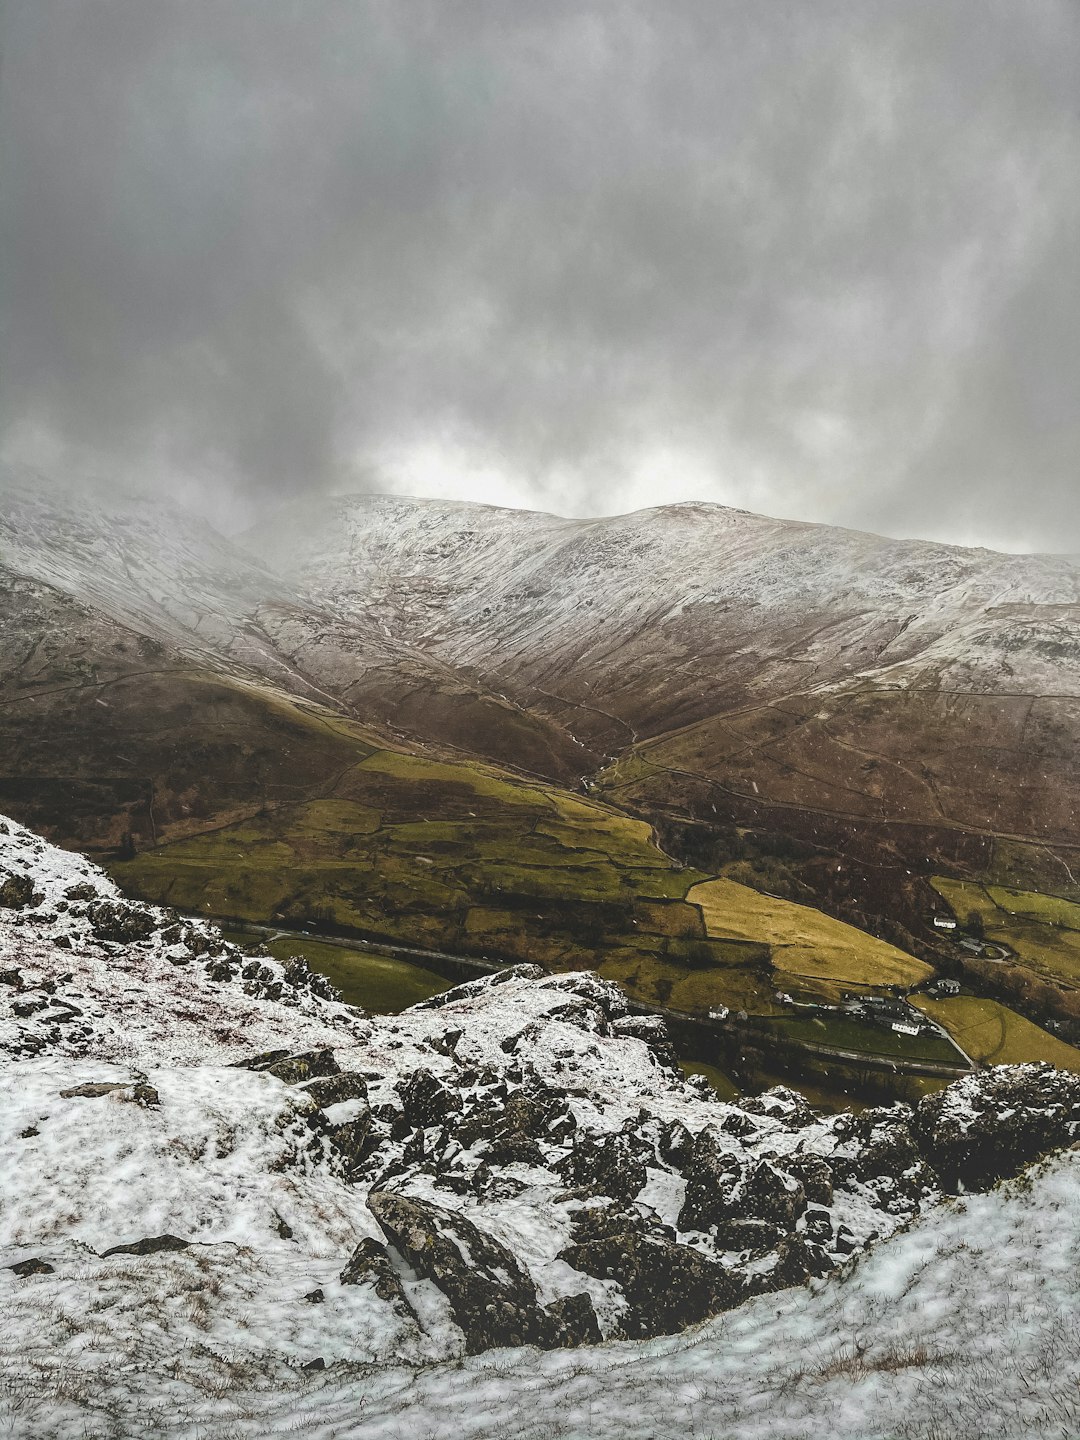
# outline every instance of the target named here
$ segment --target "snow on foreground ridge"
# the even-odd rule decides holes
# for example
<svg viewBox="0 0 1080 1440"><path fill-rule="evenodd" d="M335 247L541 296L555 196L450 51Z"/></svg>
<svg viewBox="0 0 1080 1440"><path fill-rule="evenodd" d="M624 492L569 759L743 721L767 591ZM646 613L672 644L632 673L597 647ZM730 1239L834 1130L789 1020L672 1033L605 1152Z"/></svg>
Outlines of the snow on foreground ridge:
<svg viewBox="0 0 1080 1440"><path fill-rule="evenodd" d="M71 1303L75 1284L42 1286L19 1309L18 1326L0 1326L0 1424L5 1434L68 1439L165 1436L186 1440L250 1440L277 1434L313 1440L436 1440L683 1440L1052 1440L1074 1440L1080 1432L1080 1341L1077 1318L1080 1159L1072 1152L991 1193L951 1202L874 1251L842 1276L753 1301L680 1337L570 1351L505 1351L420 1369L341 1362L305 1374L270 1347L252 1362L209 1344L178 1360L179 1321L162 1312L161 1293L174 1290L176 1312L198 1308L199 1293L169 1255L155 1277L159 1290L89 1315ZM240 1300L259 1300L259 1276L246 1270L235 1282Z"/></svg>
<svg viewBox="0 0 1080 1440"><path fill-rule="evenodd" d="M629 1016L619 991L589 975L547 976L526 966L463 987L399 1017L368 1017L339 1003L301 970L240 956L208 927L124 902L96 868L7 821L0 842L0 1434L33 1436L460 1435L497 1436L850 1436L1075 1435L1077 1348L1066 1316L1076 1294L1077 1157L1064 1154L1030 1183L941 1204L943 1190L982 1188L1074 1138L1080 1126L1080 1081L1039 1066L972 1076L913 1111L900 1105L858 1116L819 1116L789 1091L724 1105L682 1079L656 1021Z"/></svg>

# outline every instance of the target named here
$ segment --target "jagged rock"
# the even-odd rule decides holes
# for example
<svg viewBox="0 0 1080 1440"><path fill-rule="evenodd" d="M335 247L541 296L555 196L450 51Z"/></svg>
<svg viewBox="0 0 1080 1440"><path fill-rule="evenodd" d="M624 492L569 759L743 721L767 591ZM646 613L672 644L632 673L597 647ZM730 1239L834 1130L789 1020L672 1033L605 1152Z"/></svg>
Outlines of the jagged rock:
<svg viewBox="0 0 1080 1440"><path fill-rule="evenodd" d="M447 1298L455 1321L465 1335L467 1353L478 1353L489 1348L535 1344L549 1349L558 1339L554 1321L538 1306L533 1280L506 1247L483 1233L463 1216L415 1197L375 1190L368 1197L369 1208L394 1245L420 1276L433 1282Z"/></svg>
<svg viewBox="0 0 1080 1440"><path fill-rule="evenodd" d="M754 1255L764 1254L776 1247L784 1237L785 1232L773 1222L756 1218L729 1218L720 1220L710 1228L718 1249L737 1252L749 1252Z"/></svg>
<svg viewBox="0 0 1080 1440"><path fill-rule="evenodd" d="M936 1178L924 1161L912 1129L913 1113L908 1105L899 1104L887 1107L873 1107L859 1115L842 1116L836 1132L847 1139L846 1152L833 1157L832 1165L836 1180L846 1179L871 1184L887 1208L908 1208L936 1187Z"/></svg>
<svg viewBox="0 0 1080 1440"><path fill-rule="evenodd" d="M490 1163L502 1166L517 1164L529 1166L542 1166L544 1162L544 1155L538 1143L528 1135L520 1133L513 1133L496 1137L488 1143L487 1157Z"/></svg>
<svg viewBox="0 0 1080 1440"><path fill-rule="evenodd" d="M857 1241L849 1228L842 1224L838 1227L832 1243L832 1248L835 1253L845 1255L853 1253L858 1247Z"/></svg>
<svg viewBox="0 0 1080 1440"><path fill-rule="evenodd" d="M634 1038L644 1041L652 1050L661 1063L668 1065L676 1064L676 1054L666 1022L661 1016L637 1015L630 1015L615 1020L612 1025L613 1034L621 1038Z"/></svg>
<svg viewBox="0 0 1080 1440"><path fill-rule="evenodd" d="M314 1079L335 1076L341 1073L332 1048L319 1048L306 1052L290 1053L286 1051L271 1051L237 1063L237 1067L271 1074L288 1084L297 1084Z"/></svg>
<svg viewBox="0 0 1080 1440"><path fill-rule="evenodd" d="M401 1319L418 1323L415 1311L406 1296L400 1280L394 1269L385 1245L371 1237L364 1237L356 1247L338 1277L342 1285L369 1284L379 1298L389 1304Z"/></svg>
<svg viewBox="0 0 1080 1440"><path fill-rule="evenodd" d="M795 1154L777 1158L777 1163L801 1184L808 1202L825 1207L833 1202L833 1172L828 1162L821 1156L811 1152L800 1152Z"/></svg>
<svg viewBox="0 0 1080 1440"><path fill-rule="evenodd" d="M628 1003L624 992L614 983L603 979L592 972L582 971L561 976L549 981L547 988L554 991L565 991L587 1001L604 1015L609 1022L621 1020L628 1015Z"/></svg>
<svg viewBox="0 0 1080 1440"><path fill-rule="evenodd" d="M155 933L156 923L153 913L122 902L102 901L87 910L93 934L100 940L125 943L136 943L147 940Z"/></svg>
<svg viewBox="0 0 1080 1440"><path fill-rule="evenodd" d="M540 1136L550 1143L558 1143L570 1137L577 1125L563 1095L539 1088L534 1094L519 1090L508 1096L503 1104L490 1103L488 1095L483 1097L466 1119L455 1125L454 1136L466 1149L481 1139L487 1143L489 1162L500 1165L515 1163L539 1165L544 1163L544 1154L535 1137Z"/></svg>
<svg viewBox="0 0 1080 1440"><path fill-rule="evenodd" d="M602 1337L592 1301L587 1293L582 1292L571 1296L560 1297L545 1307L557 1330L557 1342L560 1347L573 1348L601 1343Z"/></svg>
<svg viewBox="0 0 1080 1440"><path fill-rule="evenodd" d="M55 1267L40 1258L34 1258L14 1263L6 1267L8 1269L20 1278L27 1278L35 1275L46 1274L51 1274L55 1272Z"/></svg>
<svg viewBox="0 0 1080 1440"><path fill-rule="evenodd" d="M316 1104L322 1108L352 1100L360 1099L366 1101L368 1093L367 1084L363 1076L356 1072L341 1071L337 1074L320 1077L305 1083L301 1087L306 1094L310 1095Z"/></svg>
<svg viewBox="0 0 1080 1440"><path fill-rule="evenodd" d="M646 1224L644 1216L635 1208L612 1203L590 1204L586 1203L570 1215L572 1241L577 1245L615 1238L631 1232L645 1234Z"/></svg>
<svg viewBox="0 0 1080 1440"><path fill-rule="evenodd" d="M647 1177L646 1167L634 1153L629 1138L624 1134L584 1135L575 1137L571 1151L553 1167L568 1186L610 1196L614 1199L633 1200L645 1185Z"/></svg>
<svg viewBox="0 0 1080 1440"><path fill-rule="evenodd" d="M705 1230L734 1221L763 1221L784 1231L792 1228L805 1207L806 1199L802 1185L793 1177L763 1159L748 1161L725 1152L715 1136L706 1130L699 1135L687 1172L687 1183L683 1205L679 1218L679 1229Z"/></svg>
<svg viewBox="0 0 1080 1440"><path fill-rule="evenodd" d="M65 898L70 902L84 902L94 900L97 896L97 891L93 885L87 882L80 882L64 890Z"/></svg>
<svg viewBox="0 0 1080 1440"><path fill-rule="evenodd" d="M49 1004L49 1000L39 997L29 997L24 999L14 1001L11 1008L13 1013L17 1018L28 1019L33 1015L47 1009Z"/></svg>
<svg viewBox="0 0 1080 1440"><path fill-rule="evenodd" d="M538 1032L552 1022L558 1022L594 1035L607 1036L612 1033L612 1026L605 1009L590 997L581 997L569 1001L548 1011L542 1019L535 1022L515 1038L515 1048L530 1031Z"/></svg>
<svg viewBox="0 0 1080 1440"><path fill-rule="evenodd" d="M833 1238L833 1226L832 1217L829 1211L816 1205L808 1205L803 1217L803 1233L808 1240L816 1244L827 1247L831 1245Z"/></svg>
<svg viewBox="0 0 1080 1440"><path fill-rule="evenodd" d="M598 1279L613 1280L620 1288L628 1306L620 1321L626 1339L642 1339L675 1332L737 1304L745 1292L741 1281L724 1267L701 1256L692 1248L627 1230L603 1239L568 1246L560 1256L568 1265Z"/></svg>
<svg viewBox="0 0 1080 1440"><path fill-rule="evenodd" d="M783 1236L777 1244L771 1265L758 1264L747 1275L747 1289L749 1294L762 1294L803 1284L812 1276L823 1276L834 1268L835 1263L823 1248L807 1240L799 1234L789 1234Z"/></svg>
<svg viewBox="0 0 1080 1440"><path fill-rule="evenodd" d="M694 1137L684 1124L676 1119L664 1124L660 1131L657 1148L658 1157L667 1165L680 1171L688 1164L693 1151Z"/></svg>
<svg viewBox="0 0 1080 1440"><path fill-rule="evenodd" d="M21 972L16 968L0 969L0 983L21 990L23 983Z"/></svg>
<svg viewBox="0 0 1080 1440"><path fill-rule="evenodd" d="M921 1101L913 1125L920 1148L947 1188L985 1189L1000 1179L1014 1176L1027 1163L1050 1150L1067 1145L1080 1136L1080 1077L1041 1063L998 1067L974 1074Z"/></svg>
<svg viewBox="0 0 1080 1440"><path fill-rule="evenodd" d="M19 910L34 908L42 903L44 896L35 890L33 879L28 875L19 875L2 872L0 876L0 908Z"/></svg>
<svg viewBox="0 0 1080 1440"><path fill-rule="evenodd" d="M334 1120L332 1110L324 1126L323 1134L337 1157L343 1175L346 1180L354 1180L363 1168L369 1152L367 1143L370 1130L370 1112L365 1104L362 1111L342 1120ZM360 1102L347 1102L351 1105Z"/></svg>
<svg viewBox="0 0 1080 1440"><path fill-rule="evenodd" d="M409 1129L426 1128L439 1124L449 1113L462 1110L462 1101L460 1095L442 1083L432 1072L417 1069L398 1090L402 1104L402 1110Z"/></svg>
<svg viewBox="0 0 1080 1440"><path fill-rule="evenodd" d="M468 999L490 988L514 979L544 979L548 973L540 966L529 962L506 967L487 976L463 984L412 1006L412 1010L433 1010Z"/></svg>
<svg viewBox="0 0 1080 1440"><path fill-rule="evenodd" d="M453 1055L457 1045L462 1037L463 1031L459 1028L452 1028L446 1030L443 1034L432 1038L429 1042L431 1048L437 1052L449 1057Z"/></svg>
<svg viewBox="0 0 1080 1440"><path fill-rule="evenodd" d="M114 1246L101 1253L103 1258L120 1254L129 1254L141 1256L164 1252L173 1252L188 1249L192 1242L167 1233L156 1237L147 1237L136 1241Z"/></svg>

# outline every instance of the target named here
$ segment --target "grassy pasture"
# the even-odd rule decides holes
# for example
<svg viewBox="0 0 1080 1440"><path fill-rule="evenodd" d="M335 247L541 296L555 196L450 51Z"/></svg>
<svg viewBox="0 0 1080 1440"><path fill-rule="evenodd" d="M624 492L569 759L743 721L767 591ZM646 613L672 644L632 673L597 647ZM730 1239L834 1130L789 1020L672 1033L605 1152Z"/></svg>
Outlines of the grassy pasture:
<svg viewBox="0 0 1080 1440"><path fill-rule="evenodd" d="M952 1035L962 1049L978 1064L1001 1064L1046 1061L1062 1069L1080 1073L1080 1050L1063 1042L1031 1022L993 1000L962 996L933 1000L923 996L914 996L913 1002Z"/></svg>
<svg viewBox="0 0 1080 1440"><path fill-rule="evenodd" d="M776 1035L804 1043L833 1047L869 1055L952 1064L961 1063L954 1048L941 1036L925 1032L917 1036L902 1035L843 1014L807 1015L792 1015L789 1010L783 1017L770 1021L769 1027Z"/></svg>
<svg viewBox="0 0 1080 1440"><path fill-rule="evenodd" d="M930 976L932 968L895 947L809 907L769 896L728 879L716 879L694 885L687 893L688 903L700 905L709 936L760 940L770 945L777 984L789 989L801 982L831 982L840 987L913 985Z"/></svg>
<svg viewBox="0 0 1080 1440"><path fill-rule="evenodd" d="M357 762L339 771L328 793L294 804L267 807L252 818L152 849L114 867L117 877L131 892L189 910L259 921L315 921L426 946L537 960L554 968L593 964L608 935L626 930L645 951L685 946L695 931L707 947L698 912L681 901L685 890L702 876L679 866L655 847L649 826L588 799L519 779L490 767L363 749Z"/></svg>

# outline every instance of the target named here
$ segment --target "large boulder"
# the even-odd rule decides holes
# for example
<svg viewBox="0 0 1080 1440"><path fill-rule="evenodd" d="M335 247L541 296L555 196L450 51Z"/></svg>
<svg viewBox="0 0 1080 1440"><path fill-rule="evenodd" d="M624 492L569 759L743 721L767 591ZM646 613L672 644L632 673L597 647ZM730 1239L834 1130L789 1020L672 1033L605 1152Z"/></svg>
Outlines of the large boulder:
<svg viewBox="0 0 1080 1440"><path fill-rule="evenodd" d="M572 1348L600 1343L602 1337L592 1301L585 1292L558 1298L547 1307L547 1312L556 1327L559 1347Z"/></svg>
<svg viewBox="0 0 1080 1440"><path fill-rule="evenodd" d="M237 1067L270 1074L288 1084L301 1084L310 1080L338 1075L341 1071L332 1049L323 1047L309 1051L293 1053L286 1050L269 1051L237 1063Z"/></svg>
<svg viewBox="0 0 1080 1440"><path fill-rule="evenodd" d="M586 970L552 978L544 982L547 990L565 992L587 1002L599 1012L609 1022L617 1022L628 1015L628 1005L625 994L618 985Z"/></svg>
<svg viewBox="0 0 1080 1440"><path fill-rule="evenodd" d="M88 915L93 933L97 939L112 942L135 943L147 940L153 935L157 927L157 921L153 912L121 902L103 901L89 908Z"/></svg>
<svg viewBox="0 0 1080 1440"><path fill-rule="evenodd" d="M1016 1175L1025 1164L1054 1149L1068 1145L1080 1136L1080 1077L1041 1063L997 1067L968 1076L920 1102L914 1121L914 1134L922 1151L947 1189L983 1190L999 1180Z"/></svg>
<svg viewBox="0 0 1080 1440"><path fill-rule="evenodd" d="M404 1119L409 1129L424 1129L440 1124L452 1112L461 1111L462 1101L459 1094L445 1085L437 1076L427 1070L417 1070L398 1088Z"/></svg>
<svg viewBox="0 0 1080 1440"><path fill-rule="evenodd" d="M937 1188L937 1177L927 1165L913 1130L913 1112L908 1105L898 1104L892 1106L870 1108L858 1115L844 1115L837 1124L837 1133L845 1142L831 1160L837 1182L855 1182L871 1187L883 1208L891 1212L908 1213Z"/></svg>
<svg viewBox="0 0 1080 1440"><path fill-rule="evenodd" d="M336 1074L323 1076L304 1083L301 1088L323 1109L350 1101L367 1099L367 1084L363 1075L353 1071L343 1071Z"/></svg>
<svg viewBox="0 0 1080 1440"><path fill-rule="evenodd" d="M420 1198L375 1190L368 1196L368 1207L392 1243L419 1275L435 1284L447 1298L455 1321L465 1335L467 1354L505 1346L539 1345L548 1348L559 1343L560 1333L554 1319L538 1305L533 1280L506 1247L462 1216Z"/></svg>
<svg viewBox="0 0 1080 1440"><path fill-rule="evenodd" d="M0 872L0 908L19 910L36 907L42 903L43 895L35 890L34 882L31 876Z"/></svg>

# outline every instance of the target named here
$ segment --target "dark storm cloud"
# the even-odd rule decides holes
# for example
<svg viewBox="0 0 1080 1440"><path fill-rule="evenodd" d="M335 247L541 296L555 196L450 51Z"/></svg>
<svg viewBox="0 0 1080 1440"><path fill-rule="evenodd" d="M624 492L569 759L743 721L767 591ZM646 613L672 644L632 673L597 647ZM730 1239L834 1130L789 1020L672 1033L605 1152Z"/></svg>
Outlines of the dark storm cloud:
<svg viewBox="0 0 1080 1440"><path fill-rule="evenodd" d="M804 517L989 543L1080 549L1075 396L1079 391L1080 10L1066 0L806 0L509 4L502 0L8 0L2 78L5 317L3 407L9 449L185 491L219 515L305 490L391 482L583 512L699 496Z"/></svg>

